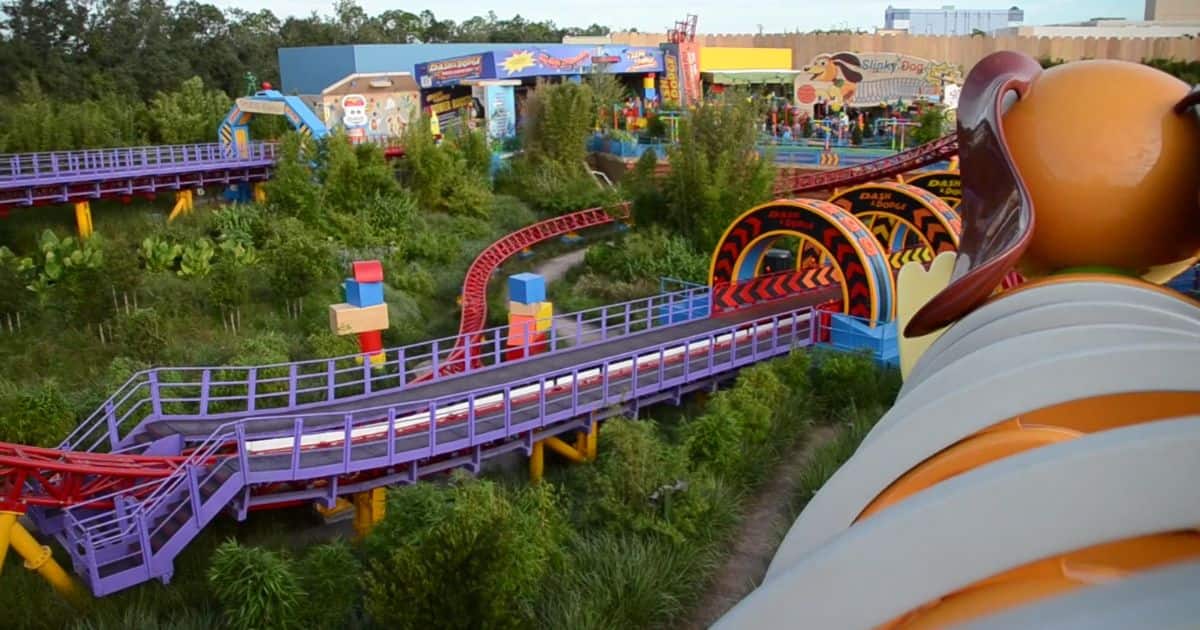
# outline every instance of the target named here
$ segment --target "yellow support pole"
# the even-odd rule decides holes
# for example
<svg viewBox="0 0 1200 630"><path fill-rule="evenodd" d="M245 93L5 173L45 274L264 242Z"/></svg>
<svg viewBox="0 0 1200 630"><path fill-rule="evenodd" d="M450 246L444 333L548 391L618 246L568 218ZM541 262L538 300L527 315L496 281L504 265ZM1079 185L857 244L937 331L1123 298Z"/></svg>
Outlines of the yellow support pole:
<svg viewBox="0 0 1200 630"><path fill-rule="evenodd" d="M0 572L3 571L5 561L10 541L10 531L16 523L19 513L10 511L0 511Z"/></svg>
<svg viewBox="0 0 1200 630"><path fill-rule="evenodd" d="M356 534L359 538L365 537L375 525L382 521L386 513L386 491L382 486L368 491L354 494L353 501L355 509L354 520L354 527Z"/></svg>
<svg viewBox="0 0 1200 630"><path fill-rule="evenodd" d="M588 461L593 461L597 458L598 450L598 443L599 423L594 421L591 424L591 430L587 435L587 454L586 454Z"/></svg>
<svg viewBox="0 0 1200 630"><path fill-rule="evenodd" d="M168 218L168 222L171 222L179 216L190 213L194 208L194 203L193 190L181 190L176 192L176 202Z"/></svg>
<svg viewBox="0 0 1200 630"><path fill-rule="evenodd" d="M958 172L959 168L959 156L955 155L950 159L949 164L949 170Z"/></svg>
<svg viewBox="0 0 1200 630"><path fill-rule="evenodd" d="M335 500L335 505L331 508L319 502L315 502L314 507L317 512L325 519L334 518L343 513L354 508L354 503L345 499L340 497Z"/></svg>
<svg viewBox="0 0 1200 630"><path fill-rule="evenodd" d="M38 572L55 590L68 599L74 602L80 601L81 595L76 582L54 559L50 548L39 543L16 519L16 515L6 511L0 517L0 527L5 523L11 523L5 530L9 545L26 560L24 564L26 569Z"/></svg>
<svg viewBox="0 0 1200 630"><path fill-rule="evenodd" d="M253 185L253 197L255 202L259 204L264 204L267 199L265 188L263 184L260 182Z"/></svg>
<svg viewBox="0 0 1200 630"><path fill-rule="evenodd" d="M539 441L534 443L531 452L529 465L530 467L530 478L531 482L536 483L540 482L543 476L544 466L544 451L543 442Z"/></svg>
<svg viewBox="0 0 1200 630"><path fill-rule="evenodd" d="M581 449L577 450L567 443L556 437L548 437L543 442L554 451L574 462L582 464L585 460L585 449Z"/></svg>
<svg viewBox="0 0 1200 630"><path fill-rule="evenodd" d="M93 232L93 227L89 201L88 200L74 202L74 206L77 225L77 232L81 238L87 238L91 236Z"/></svg>

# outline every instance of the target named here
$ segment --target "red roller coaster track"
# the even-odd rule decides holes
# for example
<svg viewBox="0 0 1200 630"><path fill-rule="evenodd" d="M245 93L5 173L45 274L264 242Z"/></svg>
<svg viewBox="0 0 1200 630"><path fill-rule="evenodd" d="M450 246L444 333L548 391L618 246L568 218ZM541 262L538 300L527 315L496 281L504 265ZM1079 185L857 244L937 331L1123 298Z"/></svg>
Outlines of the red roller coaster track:
<svg viewBox="0 0 1200 630"><path fill-rule="evenodd" d="M777 196L795 195L802 192L840 188L896 176L930 164L946 160L957 154L958 144L956 135L947 135L937 140L891 156L856 166L836 170L808 173L803 173L793 170L782 173L776 182L775 191Z"/></svg>
<svg viewBox="0 0 1200 630"><path fill-rule="evenodd" d="M62 451L0 442L0 509L23 511L27 506L63 507L122 490L134 495L151 490L156 480L169 476L183 458ZM462 340L486 327L488 281L501 264L526 247L575 231L608 224L628 210L623 204L615 212L599 208L584 210L546 220L509 234L486 248L470 265L463 284L460 341L442 371L455 372L464 369ZM804 174L788 173L777 184L777 194L782 195L846 186L890 177L949 158L957 151L956 137L948 136L937 141L867 164L833 171Z"/></svg>

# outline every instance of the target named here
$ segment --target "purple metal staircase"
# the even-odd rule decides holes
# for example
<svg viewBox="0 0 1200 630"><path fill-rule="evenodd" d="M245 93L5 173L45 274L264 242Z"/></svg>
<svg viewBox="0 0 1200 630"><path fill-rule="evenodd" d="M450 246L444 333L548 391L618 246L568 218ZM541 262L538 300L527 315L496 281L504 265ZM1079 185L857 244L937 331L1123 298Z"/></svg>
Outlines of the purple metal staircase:
<svg viewBox="0 0 1200 630"><path fill-rule="evenodd" d="M771 303L715 319L709 318L707 286L555 317L550 350L544 354L509 362L503 361L506 327L473 334L470 357L480 361L459 374L412 383L450 355L455 338L388 350L386 368L378 372L357 364L353 357L245 368L158 368L137 374L62 444L63 449L188 456L172 477L147 483L141 500L128 498L138 492L107 496L60 511L31 510L30 514L68 550L75 568L96 595L105 595L154 578L170 580L176 555L223 510L244 518L251 507L300 500L335 501L338 496L388 484L411 483L424 476L462 466L477 472L485 459L516 450L528 453L535 441L562 433L589 429L595 420L680 396L733 375L740 368L811 343L811 304L825 297L820 292ZM274 492L255 492L270 483ZM681 305L691 317L679 318Z"/></svg>

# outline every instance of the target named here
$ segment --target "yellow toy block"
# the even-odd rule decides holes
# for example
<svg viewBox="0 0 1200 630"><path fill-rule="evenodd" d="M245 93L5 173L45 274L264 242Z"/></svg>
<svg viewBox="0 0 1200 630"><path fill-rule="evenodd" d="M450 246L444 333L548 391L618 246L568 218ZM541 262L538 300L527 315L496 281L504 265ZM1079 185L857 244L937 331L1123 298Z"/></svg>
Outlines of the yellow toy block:
<svg viewBox="0 0 1200 630"><path fill-rule="evenodd" d="M538 332L545 332L550 330L552 322L553 312L553 306L551 302L539 302L536 317L536 328Z"/></svg>
<svg viewBox="0 0 1200 630"><path fill-rule="evenodd" d="M527 344L537 332L534 318L530 316L510 314L508 332L506 346L523 346Z"/></svg>
<svg viewBox="0 0 1200 630"><path fill-rule="evenodd" d="M375 368L382 366L386 360L386 355L383 351L369 355L370 361ZM358 366L363 364L363 356L356 356L355 361Z"/></svg>
<svg viewBox="0 0 1200 630"><path fill-rule="evenodd" d="M388 309L386 304L379 304L368 307L357 307L347 303L331 304L329 311L331 331L339 335L345 335L387 329L389 326Z"/></svg>
<svg viewBox="0 0 1200 630"><path fill-rule="evenodd" d="M539 332L547 332L551 327L551 319L553 315L553 306L551 302L544 301L531 304L524 304L510 300L509 306L510 318L514 316L529 317L536 320L536 330Z"/></svg>

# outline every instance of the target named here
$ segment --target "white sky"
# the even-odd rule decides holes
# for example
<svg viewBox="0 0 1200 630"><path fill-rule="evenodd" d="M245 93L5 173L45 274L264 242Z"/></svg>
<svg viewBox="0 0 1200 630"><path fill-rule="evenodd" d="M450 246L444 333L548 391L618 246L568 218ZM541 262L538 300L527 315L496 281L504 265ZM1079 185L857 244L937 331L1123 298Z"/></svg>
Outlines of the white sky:
<svg viewBox="0 0 1200 630"><path fill-rule="evenodd" d="M620 31L633 26L643 32L661 32L688 13L698 14L698 31L709 33L753 33L761 27L766 32L858 27L870 30L883 24L883 16L889 0L761 0L757 3L726 0L687 0L659 3L642 0L519 0L508 2L481 0L455 0L451 2L396 2L392 0L357 0L369 14L375 14L390 9L403 9L416 13L428 7L440 19L462 20L494 10L501 19L517 14L532 20L552 20L559 24L585 26L594 22ZM1025 11L1025 25L1079 21L1098 16L1143 19L1144 0L923 0L892 0L891 4L905 8L934 8L951 4L961 9L1006 8L1015 4ZM315 10L323 14L332 14L333 0L215 0L215 4L254 10L268 8L280 16L307 15Z"/></svg>

